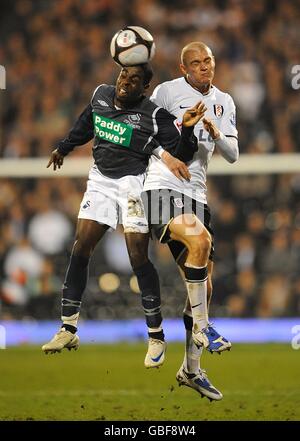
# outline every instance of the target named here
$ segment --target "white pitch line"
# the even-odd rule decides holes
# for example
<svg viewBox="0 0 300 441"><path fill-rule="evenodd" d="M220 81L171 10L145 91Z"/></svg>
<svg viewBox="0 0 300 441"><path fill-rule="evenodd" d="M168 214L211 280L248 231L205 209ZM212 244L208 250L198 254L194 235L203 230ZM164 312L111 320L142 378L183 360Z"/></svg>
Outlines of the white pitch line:
<svg viewBox="0 0 300 441"><path fill-rule="evenodd" d="M82 390L59 390L57 391L49 390L27 391L29 390L17 391L0 391L0 397L7 397L11 396L15 397L27 395L28 396L38 397L47 396L90 396L113 395L134 396L144 394L155 396L162 393L166 394L172 392L168 390L155 391L146 389L145 390L123 389L112 390L110 389L88 390L84 389ZM223 394L227 396L247 396L255 394L257 396L287 396L300 395L300 390L284 391L268 390L260 391L234 390L222 390Z"/></svg>

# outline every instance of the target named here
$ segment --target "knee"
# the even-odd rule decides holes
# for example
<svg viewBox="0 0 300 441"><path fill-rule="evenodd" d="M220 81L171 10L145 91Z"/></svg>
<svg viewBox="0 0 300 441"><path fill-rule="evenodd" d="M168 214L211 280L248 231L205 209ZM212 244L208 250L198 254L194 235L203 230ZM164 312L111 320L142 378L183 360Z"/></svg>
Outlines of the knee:
<svg viewBox="0 0 300 441"><path fill-rule="evenodd" d="M211 239L209 233L204 233L199 236L193 237L189 244L188 248L190 253L193 255L193 258L202 262L203 260L207 261L208 259L211 247Z"/></svg>
<svg viewBox="0 0 300 441"><path fill-rule="evenodd" d="M87 238L79 237L77 237L74 244L73 253L76 255L81 256L86 258L90 258L94 250L95 245Z"/></svg>
<svg viewBox="0 0 300 441"><path fill-rule="evenodd" d="M128 252L131 265L133 269L137 268L142 265L146 263L148 261L148 257L147 253L144 253L143 250L136 248L138 247L134 247L129 249L128 248Z"/></svg>

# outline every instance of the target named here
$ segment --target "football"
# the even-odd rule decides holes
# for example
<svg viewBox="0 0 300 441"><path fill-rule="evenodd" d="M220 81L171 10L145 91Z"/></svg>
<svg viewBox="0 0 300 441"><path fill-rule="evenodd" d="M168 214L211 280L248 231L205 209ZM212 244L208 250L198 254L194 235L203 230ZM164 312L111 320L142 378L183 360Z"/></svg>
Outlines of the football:
<svg viewBox="0 0 300 441"><path fill-rule="evenodd" d="M110 48L111 55L116 63L122 66L130 66L147 63L152 59L155 53L155 44L152 35L144 28L137 26L127 26L127 27L117 32L112 38Z"/></svg>

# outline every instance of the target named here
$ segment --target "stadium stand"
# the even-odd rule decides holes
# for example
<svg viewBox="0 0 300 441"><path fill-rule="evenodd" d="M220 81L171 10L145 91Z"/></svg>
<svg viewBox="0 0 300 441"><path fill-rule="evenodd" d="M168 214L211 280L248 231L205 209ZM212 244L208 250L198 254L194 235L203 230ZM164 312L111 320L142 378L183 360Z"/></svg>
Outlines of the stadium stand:
<svg viewBox="0 0 300 441"><path fill-rule="evenodd" d="M8 90L0 91L0 158L48 157L54 143L62 138L89 99L97 84L112 82L119 70L109 56L109 43L113 33L126 24L137 24L149 29L156 40L157 50L153 63L155 78L152 86L180 75L178 67L180 50L188 42L201 39L213 48L217 61L215 84L232 95L237 105L240 152L249 154L296 153L300 151L300 92L291 88L291 67L299 62L299 29L300 1L237 0L208 0L200 3L196 0L177 1L67 0L56 2L40 0L19 0L1 5L0 28L0 65L6 66ZM259 175L213 176L209 179L209 197L216 239L216 258L213 301L211 315L222 317L271 317L296 316L300 314L300 174ZM3 319L31 317L51 320L59 317L60 290L72 241L78 208L86 182L84 178L22 179L0 178L0 311ZM81 315L90 319L116 319L141 317L140 302L133 287L122 234L113 233L96 250L91 267L91 274ZM180 317L184 300L184 289L166 247L153 243L150 250L161 277L164 317ZM116 273L119 279L115 290L108 292L111 281L99 285L99 277L105 273ZM91 155L91 145L76 149L72 157L85 157Z"/></svg>

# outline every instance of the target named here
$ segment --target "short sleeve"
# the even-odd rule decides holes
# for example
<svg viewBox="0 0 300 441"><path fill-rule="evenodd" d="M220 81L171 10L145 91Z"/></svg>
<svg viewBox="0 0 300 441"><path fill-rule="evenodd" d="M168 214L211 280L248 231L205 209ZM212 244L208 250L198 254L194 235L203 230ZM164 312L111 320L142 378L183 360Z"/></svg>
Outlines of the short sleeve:
<svg viewBox="0 0 300 441"><path fill-rule="evenodd" d="M165 110L169 110L169 101L168 90L165 84L159 84L154 90L150 98L150 100L160 107L164 108Z"/></svg>

